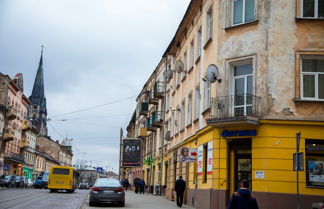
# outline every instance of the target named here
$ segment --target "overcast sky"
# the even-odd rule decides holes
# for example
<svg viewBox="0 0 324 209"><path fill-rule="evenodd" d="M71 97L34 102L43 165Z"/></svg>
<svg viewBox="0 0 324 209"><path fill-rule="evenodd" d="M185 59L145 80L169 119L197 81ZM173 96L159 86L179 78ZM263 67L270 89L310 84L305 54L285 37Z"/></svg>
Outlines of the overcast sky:
<svg viewBox="0 0 324 209"><path fill-rule="evenodd" d="M48 125L49 134L53 139L61 141L67 134L73 141L74 158L91 161L98 166L107 166L118 172L119 144L119 128L125 129L135 108L135 98L160 60L163 53L170 42L189 4L189 0L61 0L0 0L0 72L7 74L12 77L17 73L23 73L24 81L25 95L30 96L40 56L41 45L45 45L43 58L44 64L45 92L47 100L48 116L51 120ZM115 103L97 108L66 115L61 115L72 112L108 103L115 101L120 101Z"/></svg>

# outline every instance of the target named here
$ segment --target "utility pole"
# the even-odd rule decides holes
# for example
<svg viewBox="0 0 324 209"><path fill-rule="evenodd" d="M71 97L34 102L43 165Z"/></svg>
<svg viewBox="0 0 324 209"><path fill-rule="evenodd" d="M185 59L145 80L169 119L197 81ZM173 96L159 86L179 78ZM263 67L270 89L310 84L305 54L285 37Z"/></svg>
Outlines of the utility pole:
<svg viewBox="0 0 324 209"><path fill-rule="evenodd" d="M296 172L296 185L297 189L296 187L297 195L297 209L300 209L300 202L299 185L299 170L300 168L299 163L300 165L299 158L299 152L300 140L301 132L300 132L296 134L296 169L297 167Z"/></svg>
<svg viewBox="0 0 324 209"><path fill-rule="evenodd" d="M122 157L123 145L122 147L123 143L122 145L123 131L121 127L120 132L120 146L119 161L119 180L121 180L121 176L123 172L122 169Z"/></svg>

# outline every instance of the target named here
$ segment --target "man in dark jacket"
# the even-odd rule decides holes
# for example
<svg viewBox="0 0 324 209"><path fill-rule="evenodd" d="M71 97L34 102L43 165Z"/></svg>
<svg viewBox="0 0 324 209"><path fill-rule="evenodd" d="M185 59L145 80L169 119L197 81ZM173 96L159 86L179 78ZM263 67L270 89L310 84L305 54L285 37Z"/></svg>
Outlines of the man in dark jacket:
<svg viewBox="0 0 324 209"><path fill-rule="evenodd" d="M230 202L228 206L228 209L259 209L258 205L256 200L251 193L252 192L248 189L249 187L249 183L247 180L243 180L241 183L241 188L236 192L232 195Z"/></svg>
<svg viewBox="0 0 324 209"><path fill-rule="evenodd" d="M136 177L134 180L133 184L135 187L135 193L138 193L139 189L139 178Z"/></svg>
<svg viewBox="0 0 324 209"><path fill-rule="evenodd" d="M144 195L145 191L145 181L142 179L139 180L140 194L143 193Z"/></svg>
<svg viewBox="0 0 324 209"><path fill-rule="evenodd" d="M179 176L179 178L177 181L176 179L175 188L177 199L177 205L178 207L182 207L183 201L183 194L186 188L186 183L182 178L182 176Z"/></svg>

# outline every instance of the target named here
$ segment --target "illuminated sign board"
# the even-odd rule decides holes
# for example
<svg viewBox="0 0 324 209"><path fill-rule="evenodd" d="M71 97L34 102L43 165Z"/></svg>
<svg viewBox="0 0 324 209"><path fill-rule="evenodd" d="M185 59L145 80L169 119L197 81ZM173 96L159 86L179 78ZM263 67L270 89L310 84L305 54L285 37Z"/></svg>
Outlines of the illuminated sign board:
<svg viewBox="0 0 324 209"><path fill-rule="evenodd" d="M223 130L221 134L222 137L236 137L251 136L255 136L257 135L257 131L254 129L252 130L232 130L234 131L227 130Z"/></svg>

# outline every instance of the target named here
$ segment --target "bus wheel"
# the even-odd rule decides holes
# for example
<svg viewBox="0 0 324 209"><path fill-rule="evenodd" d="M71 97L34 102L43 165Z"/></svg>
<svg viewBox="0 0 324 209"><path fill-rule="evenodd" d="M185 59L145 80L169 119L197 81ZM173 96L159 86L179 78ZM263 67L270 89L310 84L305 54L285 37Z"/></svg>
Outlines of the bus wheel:
<svg viewBox="0 0 324 209"><path fill-rule="evenodd" d="M50 193L53 193L57 191L54 189L50 189Z"/></svg>

